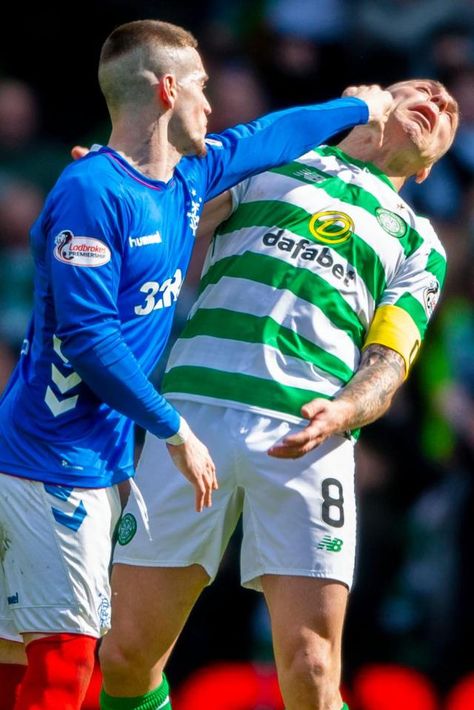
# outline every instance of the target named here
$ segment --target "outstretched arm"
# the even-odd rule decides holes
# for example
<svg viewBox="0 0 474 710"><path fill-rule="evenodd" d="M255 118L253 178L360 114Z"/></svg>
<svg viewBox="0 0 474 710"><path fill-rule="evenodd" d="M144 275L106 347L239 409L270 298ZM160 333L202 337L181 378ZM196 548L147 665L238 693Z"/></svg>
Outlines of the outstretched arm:
<svg viewBox="0 0 474 710"><path fill-rule="evenodd" d="M246 178L275 166L284 164L297 158L342 130L361 124L370 123L379 127L386 121L393 105L393 97L388 91L384 91L377 85L348 88L349 96L320 104L296 107L267 114L247 124L241 124L217 134L208 136L208 150L203 166L207 175L204 198L209 200Z"/></svg>
<svg viewBox="0 0 474 710"><path fill-rule="evenodd" d="M384 414L390 406L393 396L404 380L405 376L405 361L400 354L389 348L379 344L371 344L363 353L359 369L346 387L341 390L334 400L317 398L304 405L301 411L303 416L310 420L308 425L301 431L286 438L271 448L268 453L272 456L280 458L299 458L321 444L329 436L358 428L374 421Z"/></svg>

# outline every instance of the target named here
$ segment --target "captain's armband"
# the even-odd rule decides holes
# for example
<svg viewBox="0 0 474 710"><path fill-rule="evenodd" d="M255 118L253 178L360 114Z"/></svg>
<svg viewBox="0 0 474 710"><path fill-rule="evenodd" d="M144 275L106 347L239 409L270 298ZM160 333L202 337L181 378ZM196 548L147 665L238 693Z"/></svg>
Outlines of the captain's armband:
<svg viewBox="0 0 474 710"><path fill-rule="evenodd" d="M392 349L401 355L405 363L405 380L421 345L421 337L418 329L410 315L403 309L394 305L384 305L377 308L362 349L366 349L370 344L380 344Z"/></svg>

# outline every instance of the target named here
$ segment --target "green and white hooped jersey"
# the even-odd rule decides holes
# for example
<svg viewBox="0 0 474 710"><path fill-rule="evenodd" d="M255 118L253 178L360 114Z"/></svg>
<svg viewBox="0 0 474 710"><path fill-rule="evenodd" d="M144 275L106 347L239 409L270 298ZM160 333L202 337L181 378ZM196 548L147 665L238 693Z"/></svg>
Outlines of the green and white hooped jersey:
<svg viewBox="0 0 474 710"><path fill-rule="evenodd" d="M350 381L359 364L362 348L376 310L385 306L417 335L417 347L422 340L445 278L446 265L445 252L428 220L415 215L382 172L374 166L352 159L337 148L323 146L284 166L250 178L233 189L234 213L217 231L206 258L198 296L187 323L170 356L162 391L172 398L206 402L255 411L299 422L301 405L316 397L331 398Z"/></svg>

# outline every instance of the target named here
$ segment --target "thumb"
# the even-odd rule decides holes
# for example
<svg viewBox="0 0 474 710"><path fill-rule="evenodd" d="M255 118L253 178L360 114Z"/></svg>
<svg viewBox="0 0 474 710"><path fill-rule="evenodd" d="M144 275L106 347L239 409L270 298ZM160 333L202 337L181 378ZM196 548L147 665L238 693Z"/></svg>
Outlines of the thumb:
<svg viewBox="0 0 474 710"><path fill-rule="evenodd" d="M305 404L301 409L302 416L308 419L311 419L321 412L325 410L326 406L326 400L322 399L315 399Z"/></svg>

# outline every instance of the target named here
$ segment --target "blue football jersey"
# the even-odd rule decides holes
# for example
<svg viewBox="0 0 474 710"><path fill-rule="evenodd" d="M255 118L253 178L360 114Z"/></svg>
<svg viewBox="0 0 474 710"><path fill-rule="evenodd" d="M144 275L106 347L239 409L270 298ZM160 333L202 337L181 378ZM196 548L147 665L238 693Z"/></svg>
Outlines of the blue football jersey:
<svg viewBox="0 0 474 710"><path fill-rule="evenodd" d="M350 97L325 104L278 112L210 137L206 158L186 157L180 160L169 183L151 179L133 168L124 158L108 147L95 148L86 157L68 166L58 179L30 233L35 264L35 308L19 361L0 402L0 471L25 478L78 487L106 487L133 475L133 427L134 421L164 439L179 429L179 414L154 388L148 378L163 352L170 333L175 305L188 267L203 203L249 175L295 158L334 133L369 119L366 103Z"/></svg>

